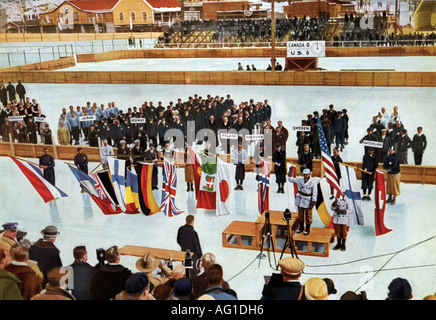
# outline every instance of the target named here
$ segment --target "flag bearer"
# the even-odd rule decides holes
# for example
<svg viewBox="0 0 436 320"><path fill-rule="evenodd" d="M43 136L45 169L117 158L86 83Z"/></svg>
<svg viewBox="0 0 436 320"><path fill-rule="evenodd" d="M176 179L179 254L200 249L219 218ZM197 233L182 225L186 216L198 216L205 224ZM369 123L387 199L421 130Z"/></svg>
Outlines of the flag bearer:
<svg viewBox="0 0 436 320"><path fill-rule="evenodd" d="M331 207L333 211L333 224L334 228L337 238L337 243L333 250L341 249L341 251L346 251L346 241L348 233L349 219L352 213L352 209L351 202L345 195L343 198L336 198Z"/></svg>

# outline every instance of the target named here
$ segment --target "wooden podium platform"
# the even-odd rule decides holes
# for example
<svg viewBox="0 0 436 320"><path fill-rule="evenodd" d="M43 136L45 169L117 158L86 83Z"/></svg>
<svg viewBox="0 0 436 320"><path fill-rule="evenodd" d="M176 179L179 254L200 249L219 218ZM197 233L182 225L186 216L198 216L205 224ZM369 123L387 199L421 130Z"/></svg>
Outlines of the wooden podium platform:
<svg viewBox="0 0 436 320"><path fill-rule="evenodd" d="M263 231L266 224L265 217L265 213L254 222L240 221L233 221L222 233L222 243L223 247L255 250L261 250ZM326 257L329 257L329 244L333 242L335 235L334 230L326 228L320 228L312 227L309 235L297 234L294 235L294 243L297 253L296 254ZM274 247L270 249L276 252L282 252L287 236L287 224L283 217L283 211L270 211L270 216L271 236ZM299 214L292 212L292 218L289 222L289 228L291 229ZM267 243L264 243L264 251L268 249ZM289 247L284 253L290 253Z"/></svg>
<svg viewBox="0 0 436 320"><path fill-rule="evenodd" d="M167 261L169 261L171 256L173 261L185 262L186 252L181 251L164 249L158 248L154 248L138 246L127 245L119 249L120 255L127 255L140 257L144 257L145 254L150 253L156 258Z"/></svg>

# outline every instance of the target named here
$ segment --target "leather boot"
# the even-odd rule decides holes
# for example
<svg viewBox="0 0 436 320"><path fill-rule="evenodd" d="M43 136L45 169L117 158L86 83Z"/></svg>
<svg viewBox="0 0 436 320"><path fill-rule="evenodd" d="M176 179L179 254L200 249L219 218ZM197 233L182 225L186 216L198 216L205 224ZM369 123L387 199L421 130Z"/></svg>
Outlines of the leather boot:
<svg viewBox="0 0 436 320"><path fill-rule="evenodd" d="M391 204L394 205L396 204L396 198L397 197L393 196Z"/></svg>
<svg viewBox="0 0 436 320"><path fill-rule="evenodd" d="M310 225L308 224L307 223L306 228L304 232L304 235L308 235L310 232Z"/></svg>
<svg viewBox="0 0 436 320"><path fill-rule="evenodd" d="M387 201L386 199L386 203L391 203L392 201L392 197L393 196L389 195Z"/></svg>
<svg viewBox="0 0 436 320"><path fill-rule="evenodd" d="M346 251L346 239L342 239L341 244L341 251Z"/></svg>
<svg viewBox="0 0 436 320"><path fill-rule="evenodd" d="M333 250L336 250L341 249L342 245L341 247L341 239L337 238L337 243L335 247L333 247Z"/></svg>
<svg viewBox="0 0 436 320"><path fill-rule="evenodd" d="M194 191L193 184L194 183L190 183L190 191Z"/></svg>
<svg viewBox="0 0 436 320"><path fill-rule="evenodd" d="M190 190L190 184L188 181L187 186L187 190L185 191L189 192Z"/></svg>
<svg viewBox="0 0 436 320"><path fill-rule="evenodd" d="M299 228L296 232L296 233L300 233L304 231L304 222L301 222Z"/></svg>

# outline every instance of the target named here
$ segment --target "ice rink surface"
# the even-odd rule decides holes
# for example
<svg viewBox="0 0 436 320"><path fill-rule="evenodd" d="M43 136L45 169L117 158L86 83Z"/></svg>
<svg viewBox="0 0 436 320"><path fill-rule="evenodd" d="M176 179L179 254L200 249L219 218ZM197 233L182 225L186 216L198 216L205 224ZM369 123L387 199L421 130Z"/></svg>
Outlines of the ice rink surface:
<svg viewBox="0 0 436 320"><path fill-rule="evenodd" d="M242 300L260 298L265 276L274 272L267 260L255 260L259 251L222 248L222 231L234 220L255 221L257 217L257 184L253 173L247 173L243 191L236 191L232 215L216 216L214 212L195 209L195 195L185 191L184 170L178 169L177 205L184 213L171 219L160 212L151 216L124 214L105 216L87 194L81 194L79 184L63 160L56 160L56 185L69 196L46 205L19 169L9 158L3 156L0 160L0 191L1 222L18 221L19 228L28 232L28 238L32 241L38 240L41 230L47 225L56 225L61 233L56 242L65 265L73 262L72 249L78 245L87 245L91 264L96 264L95 249L113 246L136 245L179 250L176 240L177 229L184 224L187 213L195 215L195 228L198 232L204 253L213 252L224 269L224 277ZM295 136L291 126L300 124L307 114L327 108L330 103L337 109L347 108L350 119L350 143L341 154L344 161L362 161L363 147L358 142L366 133L366 129L382 106L390 113L396 104L402 120L412 137L418 126L422 126L430 144L424 156L424 165L434 165L435 153L434 146L436 130L434 125L436 92L434 88L325 87L235 86L159 85L25 84L29 97L37 99L52 128L56 128L62 107L85 105L87 101L107 104L114 101L119 108L138 107L145 101L162 102L164 106L180 97L184 100L191 95L231 95L235 102L247 101L252 97L256 102L268 99L273 109L272 121L275 126L280 119L290 131L287 149L287 157L296 157ZM436 239L427 240L436 235L436 217L433 212L436 202L434 185L401 184L401 193L395 206L386 206L385 225L394 231L376 238L374 230L374 201L366 201L362 203L366 225L351 227L345 252L331 250L329 258L299 256L306 264L305 274L300 278L303 283L313 276L332 278L339 293L328 298L335 301L348 290L365 290L370 300L386 299L388 284L397 276L410 280L415 300L436 292L435 262ZM284 210L287 206L287 194L277 194L275 180L272 175L270 210ZM137 258L123 255L121 263L134 271ZM314 227L323 227L322 222L314 209ZM154 192L156 202L160 202L161 190ZM376 278L361 287L374 274ZM329 190L324 180L322 190ZM414 162L410 151L409 164ZM90 170L96 167L97 163L91 163ZM274 256L270 254L271 262L275 265ZM398 251L416 244L408 250ZM159 171L160 187L162 175ZM375 271L383 267L377 275Z"/></svg>

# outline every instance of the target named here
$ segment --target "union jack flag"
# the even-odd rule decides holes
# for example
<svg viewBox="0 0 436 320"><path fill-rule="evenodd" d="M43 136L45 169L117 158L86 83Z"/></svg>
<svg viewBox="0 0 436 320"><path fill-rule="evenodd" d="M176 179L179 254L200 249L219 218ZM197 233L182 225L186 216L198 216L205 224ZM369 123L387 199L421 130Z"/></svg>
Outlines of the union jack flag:
<svg viewBox="0 0 436 320"><path fill-rule="evenodd" d="M95 188L98 194L100 199L105 199L106 197L104 190L99 178L98 177L96 173L92 174L89 176L91 177L94 184L94 188Z"/></svg>
<svg viewBox="0 0 436 320"><path fill-rule="evenodd" d="M272 166L270 162L263 160L265 159L260 158L260 167L259 178L258 199L258 203L259 215L261 215L267 210L269 210L269 194L270 178L270 174Z"/></svg>
<svg viewBox="0 0 436 320"><path fill-rule="evenodd" d="M327 181L332 187L336 192L336 197L343 196L343 192L342 192L332 159L328 148L325 136L321 123L319 116L317 122L318 126L318 130L319 140L321 150L322 160L324 170Z"/></svg>
<svg viewBox="0 0 436 320"><path fill-rule="evenodd" d="M178 209L175 204L176 191L177 181L177 172L175 164L174 164L166 159L164 159L164 163L163 167L164 171L163 179L162 196L162 203L160 207L161 212L170 217L183 213L184 211Z"/></svg>

